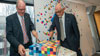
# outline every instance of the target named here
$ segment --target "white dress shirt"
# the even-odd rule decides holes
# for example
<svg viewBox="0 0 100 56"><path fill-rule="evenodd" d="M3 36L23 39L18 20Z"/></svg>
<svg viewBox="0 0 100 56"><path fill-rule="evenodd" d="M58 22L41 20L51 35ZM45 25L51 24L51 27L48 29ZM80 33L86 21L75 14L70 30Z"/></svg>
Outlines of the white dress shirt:
<svg viewBox="0 0 100 56"><path fill-rule="evenodd" d="M22 20L21 22L22 17L17 13L18 19L20 23L20 24L22 28ZM24 15L23 18L24 20Z"/></svg>
<svg viewBox="0 0 100 56"><path fill-rule="evenodd" d="M62 20L63 24L64 34L64 40L66 37L65 26L65 12L62 17L58 19L61 20Z"/></svg>

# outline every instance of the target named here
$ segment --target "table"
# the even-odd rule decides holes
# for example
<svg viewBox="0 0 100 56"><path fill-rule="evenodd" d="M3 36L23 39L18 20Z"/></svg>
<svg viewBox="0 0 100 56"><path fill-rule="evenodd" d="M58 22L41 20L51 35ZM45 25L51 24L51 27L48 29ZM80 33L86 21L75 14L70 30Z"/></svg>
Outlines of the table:
<svg viewBox="0 0 100 56"><path fill-rule="evenodd" d="M58 56L77 56L76 52L68 49L61 46L59 50Z"/></svg>
<svg viewBox="0 0 100 56"><path fill-rule="evenodd" d="M58 56L77 56L76 52L68 49L61 46L60 46L58 54ZM29 53L29 49L26 49L26 56L30 56Z"/></svg>

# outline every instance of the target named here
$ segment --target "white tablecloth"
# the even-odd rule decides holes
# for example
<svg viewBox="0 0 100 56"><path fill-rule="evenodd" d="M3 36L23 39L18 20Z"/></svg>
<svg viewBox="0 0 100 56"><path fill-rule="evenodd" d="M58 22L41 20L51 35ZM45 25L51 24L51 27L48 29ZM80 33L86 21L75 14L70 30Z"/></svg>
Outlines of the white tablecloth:
<svg viewBox="0 0 100 56"><path fill-rule="evenodd" d="M58 56L77 56L76 52L73 51L63 47L60 47L59 51Z"/></svg>

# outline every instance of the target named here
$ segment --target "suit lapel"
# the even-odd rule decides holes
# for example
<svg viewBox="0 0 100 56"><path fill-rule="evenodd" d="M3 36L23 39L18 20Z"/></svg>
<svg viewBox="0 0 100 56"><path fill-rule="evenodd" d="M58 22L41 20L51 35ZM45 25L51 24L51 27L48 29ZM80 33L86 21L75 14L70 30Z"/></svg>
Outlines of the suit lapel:
<svg viewBox="0 0 100 56"><path fill-rule="evenodd" d="M16 27L17 26L19 31L22 32L22 30L19 19L18 18L17 13L15 13L15 19L14 19L16 23Z"/></svg>
<svg viewBox="0 0 100 56"><path fill-rule="evenodd" d="M68 29L67 24L68 26L69 17L65 12L65 34L67 32L66 29Z"/></svg>
<svg viewBox="0 0 100 56"><path fill-rule="evenodd" d="M21 29L21 27L18 17L16 12L15 17L15 21L18 27Z"/></svg>
<svg viewBox="0 0 100 56"><path fill-rule="evenodd" d="M69 20L69 16L65 13L65 23Z"/></svg>

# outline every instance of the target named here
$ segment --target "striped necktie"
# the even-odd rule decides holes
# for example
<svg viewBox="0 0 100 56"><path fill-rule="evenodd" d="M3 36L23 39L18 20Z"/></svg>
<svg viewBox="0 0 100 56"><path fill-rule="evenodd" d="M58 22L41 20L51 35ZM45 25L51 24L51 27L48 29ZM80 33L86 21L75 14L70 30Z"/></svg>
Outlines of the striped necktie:
<svg viewBox="0 0 100 56"><path fill-rule="evenodd" d="M21 16L22 28L24 40L24 44L28 43L29 40L26 32L25 24L23 16Z"/></svg>

